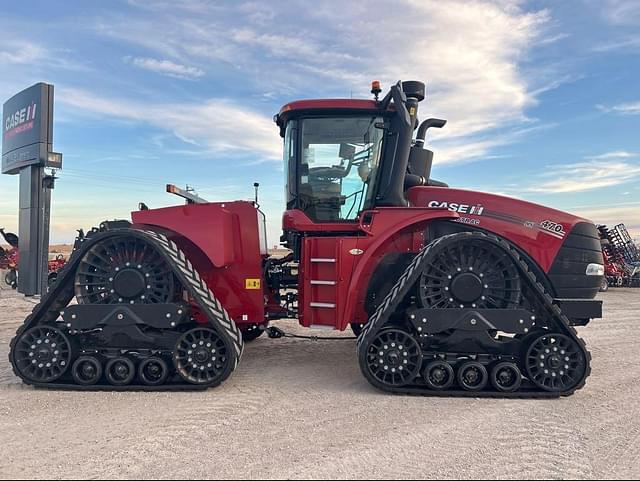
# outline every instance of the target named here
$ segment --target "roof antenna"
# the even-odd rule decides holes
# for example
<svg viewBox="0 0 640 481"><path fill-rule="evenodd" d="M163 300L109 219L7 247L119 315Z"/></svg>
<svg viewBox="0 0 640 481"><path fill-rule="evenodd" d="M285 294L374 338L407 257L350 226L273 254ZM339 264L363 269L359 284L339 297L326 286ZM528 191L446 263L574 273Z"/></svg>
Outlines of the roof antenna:
<svg viewBox="0 0 640 481"><path fill-rule="evenodd" d="M260 206L258 200L259 200L258 195L259 184L258 182L254 182L253 187L254 185L255 193L255 205L258 209Z"/></svg>

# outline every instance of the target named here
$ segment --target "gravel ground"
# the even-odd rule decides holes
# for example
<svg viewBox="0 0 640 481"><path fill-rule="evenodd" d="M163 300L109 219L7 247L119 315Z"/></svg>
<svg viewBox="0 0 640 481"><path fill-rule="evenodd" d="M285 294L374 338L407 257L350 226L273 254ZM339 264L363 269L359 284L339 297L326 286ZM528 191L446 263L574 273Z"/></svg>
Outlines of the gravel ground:
<svg viewBox="0 0 640 481"><path fill-rule="evenodd" d="M7 360L8 340L35 303L5 289L0 294L0 478L290 478L295 477L318 478L606 478L631 479L640 477L640 358L638 326L640 322L640 289L614 289L604 294L606 318L579 330L593 354L593 372L585 388L572 397L559 400L486 400L393 396L375 391L362 377L356 364L354 341L324 342L260 339L248 345L239 368L229 381L217 389L196 393L88 393L36 390L22 385L12 374ZM292 331L299 330L293 322L283 321L280 326Z"/></svg>

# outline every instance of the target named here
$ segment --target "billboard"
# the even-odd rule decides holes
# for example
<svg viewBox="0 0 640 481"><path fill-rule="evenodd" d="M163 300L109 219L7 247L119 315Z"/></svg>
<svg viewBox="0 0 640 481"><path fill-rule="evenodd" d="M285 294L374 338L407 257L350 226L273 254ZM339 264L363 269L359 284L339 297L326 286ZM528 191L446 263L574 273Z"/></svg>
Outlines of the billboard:
<svg viewBox="0 0 640 481"><path fill-rule="evenodd" d="M20 169L30 165L38 165L56 167L61 167L55 158L51 163L49 159L53 138L53 86L45 83L38 83L20 92L4 103L2 117L2 174L18 174Z"/></svg>

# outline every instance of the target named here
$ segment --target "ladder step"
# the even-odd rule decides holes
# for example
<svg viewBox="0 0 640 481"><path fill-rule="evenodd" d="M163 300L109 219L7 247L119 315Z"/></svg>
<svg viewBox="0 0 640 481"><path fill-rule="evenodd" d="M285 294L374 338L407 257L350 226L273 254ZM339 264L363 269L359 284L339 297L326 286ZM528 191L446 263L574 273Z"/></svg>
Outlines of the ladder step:
<svg viewBox="0 0 640 481"><path fill-rule="evenodd" d="M322 308L328 308L333 309L337 306L336 305L332 303L312 302L310 304L311 307Z"/></svg>
<svg viewBox="0 0 640 481"><path fill-rule="evenodd" d="M310 283L312 285L336 285L336 281L330 280L311 280Z"/></svg>
<svg viewBox="0 0 640 481"><path fill-rule="evenodd" d="M333 258L311 258L311 262L314 263L335 263L337 259Z"/></svg>

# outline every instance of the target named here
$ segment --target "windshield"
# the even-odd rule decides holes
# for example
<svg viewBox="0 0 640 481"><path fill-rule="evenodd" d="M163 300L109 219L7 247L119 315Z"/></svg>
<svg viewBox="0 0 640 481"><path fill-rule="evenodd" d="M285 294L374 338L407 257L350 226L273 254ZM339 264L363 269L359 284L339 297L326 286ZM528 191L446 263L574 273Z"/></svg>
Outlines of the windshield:
<svg viewBox="0 0 640 481"><path fill-rule="evenodd" d="M374 125L383 119L379 117L361 117L311 118L302 120L302 153L298 170L299 182L299 190L298 195L300 208L312 219L318 221L335 221L356 219L366 201L373 195L380 154L383 131Z"/></svg>

